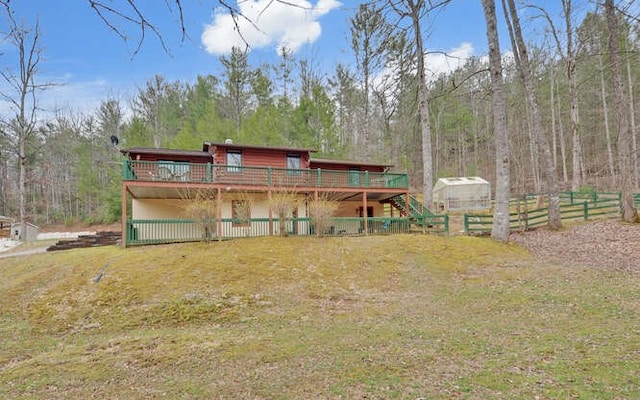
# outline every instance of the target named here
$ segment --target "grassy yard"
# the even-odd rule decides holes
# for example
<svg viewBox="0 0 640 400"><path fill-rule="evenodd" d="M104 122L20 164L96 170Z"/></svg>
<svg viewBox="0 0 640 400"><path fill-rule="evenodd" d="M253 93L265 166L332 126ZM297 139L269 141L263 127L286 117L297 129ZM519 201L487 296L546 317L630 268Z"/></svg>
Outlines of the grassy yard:
<svg viewBox="0 0 640 400"><path fill-rule="evenodd" d="M485 238L396 235L381 237L327 238L261 238L221 242L129 248L106 247L0 259L0 398L227 399L636 399L640 394L640 275L540 263L518 246L499 244Z"/></svg>

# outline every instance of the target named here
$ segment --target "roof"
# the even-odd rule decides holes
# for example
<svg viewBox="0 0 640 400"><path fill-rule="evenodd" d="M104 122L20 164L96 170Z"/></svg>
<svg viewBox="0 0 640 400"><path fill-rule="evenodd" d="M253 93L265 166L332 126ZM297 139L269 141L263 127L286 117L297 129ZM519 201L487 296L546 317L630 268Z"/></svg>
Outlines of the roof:
<svg viewBox="0 0 640 400"><path fill-rule="evenodd" d="M283 147L271 146L249 145L237 144L230 142L219 143L213 142L203 142L203 151L207 151L209 147L213 146L220 147L238 149L249 149L272 150L286 151L297 152L316 152L316 149L305 148Z"/></svg>
<svg viewBox="0 0 640 400"><path fill-rule="evenodd" d="M13 219L12 218L0 215L0 222L13 222Z"/></svg>
<svg viewBox="0 0 640 400"><path fill-rule="evenodd" d="M452 186L457 185L468 185L481 184L485 185L490 183L484 179L480 177L453 177L449 178L441 178L437 180L446 185Z"/></svg>
<svg viewBox="0 0 640 400"><path fill-rule="evenodd" d="M386 164L366 162L350 160L337 160L329 159L311 158L310 161L311 163L324 164L338 164L343 165L366 166L371 166L390 167L394 166L391 164Z"/></svg>
<svg viewBox="0 0 640 400"><path fill-rule="evenodd" d="M296 152L316 152L316 150L305 148L281 147L250 145L244 145L229 143L203 142L203 151L197 150L185 150L161 148L135 147L121 150L121 153L126 154L134 153L135 154L148 154L172 156L203 157L209 157L208 148L212 146L236 149L249 149L272 150ZM333 164L361 166L393 167L392 164L375 163L351 160L340 160L316 158L311 158L310 162L318 164Z"/></svg>
<svg viewBox="0 0 640 400"><path fill-rule="evenodd" d="M160 155L183 156L210 157L209 153L203 151L185 150L174 149L158 148L134 147L133 148L123 149L122 148L121 153L126 154L132 153L137 154L151 154Z"/></svg>

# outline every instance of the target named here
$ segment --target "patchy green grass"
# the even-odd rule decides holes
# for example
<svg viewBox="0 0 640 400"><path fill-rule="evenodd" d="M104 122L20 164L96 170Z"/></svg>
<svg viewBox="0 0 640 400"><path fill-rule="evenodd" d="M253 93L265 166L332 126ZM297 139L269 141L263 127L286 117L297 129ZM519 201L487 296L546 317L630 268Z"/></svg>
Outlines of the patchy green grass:
<svg viewBox="0 0 640 400"><path fill-rule="evenodd" d="M0 260L0 398L207 398L298 399L302 398L441 399L530 399L570 398L633 399L640 393L640 328L639 276L610 271L539 264L518 246L495 243L487 238L396 235L381 237L331 238L260 238L205 244L187 244L123 249L108 247L43 254Z"/></svg>

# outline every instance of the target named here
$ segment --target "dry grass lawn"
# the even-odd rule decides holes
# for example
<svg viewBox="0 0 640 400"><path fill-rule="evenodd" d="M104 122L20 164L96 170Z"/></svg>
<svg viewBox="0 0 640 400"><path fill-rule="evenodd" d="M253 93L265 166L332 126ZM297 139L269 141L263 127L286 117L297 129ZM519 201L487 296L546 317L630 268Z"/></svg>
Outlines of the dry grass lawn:
<svg viewBox="0 0 640 400"><path fill-rule="evenodd" d="M260 238L205 244L184 244L123 249L111 247L67 251L0 260L0 398L225 399L635 399L640 392L640 291L640 276L636 273L543 261L516 244L498 244L487 238L398 235L379 237L328 238Z"/></svg>

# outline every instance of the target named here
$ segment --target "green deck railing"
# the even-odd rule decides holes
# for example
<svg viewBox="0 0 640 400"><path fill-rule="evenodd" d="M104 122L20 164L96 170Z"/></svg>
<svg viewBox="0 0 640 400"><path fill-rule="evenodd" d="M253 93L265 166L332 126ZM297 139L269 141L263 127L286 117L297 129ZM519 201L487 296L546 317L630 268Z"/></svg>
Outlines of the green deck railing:
<svg viewBox="0 0 640 400"><path fill-rule="evenodd" d="M223 240L235 238L268 236L273 235L280 235L281 226L278 219L256 218L244 221L225 218L220 221L212 220L167 219L142 219L128 220L126 226L126 245L175 243L182 242ZM408 218L398 218L378 217L364 218L339 217L331 219L321 236L353 236L410 233L412 220ZM316 235L316 230L311 218L290 218L285 221L283 225L287 236L309 236ZM439 226L444 223L433 221Z"/></svg>
<svg viewBox="0 0 640 400"><path fill-rule="evenodd" d="M409 215L413 223L417 225L425 232L441 234L449 234L449 216L446 214L434 214L417 199L413 196L410 196L409 201L409 206L406 205L405 195L397 195L390 199L393 204L404 212Z"/></svg>
<svg viewBox="0 0 640 400"><path fill-rule="evenodd" d="M607 192L595 193L567 192L560 194L560 214L562 220L586 220L597 217L606 216L620 216L621 201L619 193ZM510 230L527 230L547 224L549 213L547 207L533 208L521 207L520 211L514 211L510 213ZM468 234L473 233L486 233L492 231L493 215L489 214L464 214L464 232ZM526 196L525 201L533 201L536 196Z"/></svg>
<svg viewBox="0 0 640 400"><path fill-rule="evenodd" d="M408 173L382 173L363 171L323 170L319 169L289 169L265 167L253 167L222 165L207 163L155 162L131 160L124 160L123 165L123 179L130 181L146 181L194 183L216 183L232 185L259 186L267 187L272 186L310 187L329 188L391 188L406 189L409 185Z"/></svg>

